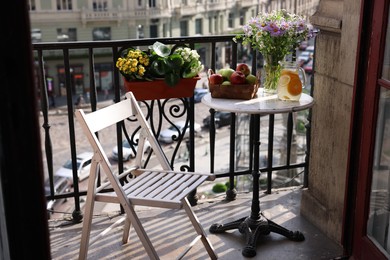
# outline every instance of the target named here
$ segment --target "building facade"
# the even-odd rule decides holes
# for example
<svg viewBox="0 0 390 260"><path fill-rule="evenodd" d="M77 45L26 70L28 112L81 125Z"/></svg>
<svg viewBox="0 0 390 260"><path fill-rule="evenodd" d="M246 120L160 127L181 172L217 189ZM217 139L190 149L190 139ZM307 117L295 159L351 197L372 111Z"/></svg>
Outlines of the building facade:
<svg viewBox="0 0 390 260"><path fill-rule="evenodd" d="M29 0L29 6L31 25L31 37L33 42L102 41L150 38L159 38L232 34L236 33L248 20L259 12L268 12L272 10L283 9L309 17L314 13L318 4L318 0L289 0L279 1L257 0L199 0L195 1L183 0L116 0L112 1L102 0ZM107 92L112 89L112 78L113 64L110 58L111 54L105 57L104 53L111 51L103 49L101 54L95 58L95 80L98 90ZM89 66L81 55L88 55L87 50L80 50L81 58L71 64L73 93L77 95L88 93L90 80L88 74ZM52 94L59 96L65 95L65 78L64 67L61 60L54 58L47 59L45 64L46 72L53 86ZM230 54L222 42L217 48L218 53L217 68L229 64L228 56ZM206 54L210 52L207 46L196 46L203 60L207 60ZM60 58L61 53L49 53L44 55Z"/></svg>

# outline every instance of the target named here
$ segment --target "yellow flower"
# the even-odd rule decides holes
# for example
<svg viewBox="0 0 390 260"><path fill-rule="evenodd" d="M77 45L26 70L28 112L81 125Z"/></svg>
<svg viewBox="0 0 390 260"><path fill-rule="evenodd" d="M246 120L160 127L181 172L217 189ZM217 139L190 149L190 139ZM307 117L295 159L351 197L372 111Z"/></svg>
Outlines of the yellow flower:
<svg viewBox="0 0 390 260"><path fill-rule="evenodd" d="M143 76L146 70L145 69L141 64L139 67L138 74L141 76Z"/></svg>
<svg viewBox="0 0 390 260"><path fill-rule="evenodd" d="M130 60L131 64L132 67L136 67L138 64L138 60L136 59L132 59Z"/></svg>

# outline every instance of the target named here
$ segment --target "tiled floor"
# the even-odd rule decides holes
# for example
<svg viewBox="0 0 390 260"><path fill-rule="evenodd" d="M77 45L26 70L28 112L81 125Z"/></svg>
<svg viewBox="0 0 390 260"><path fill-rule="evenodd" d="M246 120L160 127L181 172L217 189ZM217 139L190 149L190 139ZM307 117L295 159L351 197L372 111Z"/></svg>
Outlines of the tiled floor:
<svg viewBox="0 0 390 260"><path fill-rule="evenodd" d="M301 191L298 187L289 189L278 190L269 195L261 196L261 208L267 218L290 230L299 230L304 234L305 240L301 242L291 241L280 235L273 233L260 238L256 249L257 255L251 259L332 259L342 255L342 247L328 238L299 214ZM236 200L227 202L222 195L212 200L200 200L198 205L192 208L208 234L217 254L219 259L230 260L249 259L242 256L242 250L245 245L245 237L237 230L233 230L220 234L210 234L209 227L214 223L224 223L248 216L250 212L251 193L239 193ZM145 228L161 259L174 259L180 254L187 243L191 242L196 235L186 216L183 211L139 207L135 209L139 214L141 221L145 224ZM121 244L122 225L119 225L91 246L89 250L88 259L149 259L134 231L131 231L130 242L126 244ZM67 221L51 219L49 223L51 236L52 259L77 259L82 224L71 224ZM100 231L117 221L123 216L117 216L118 208L115 204L104 207L96 207L96 214L93 221L91 240ZM207 254L201 242L198 242L183 259L209 259Z"/></svg>

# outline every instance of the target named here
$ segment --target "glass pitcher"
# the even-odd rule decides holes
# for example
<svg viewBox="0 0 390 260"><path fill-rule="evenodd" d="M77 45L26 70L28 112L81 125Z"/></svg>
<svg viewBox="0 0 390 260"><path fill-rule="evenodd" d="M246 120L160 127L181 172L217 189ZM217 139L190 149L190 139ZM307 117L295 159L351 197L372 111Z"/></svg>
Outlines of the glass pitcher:
<svg viewBox="0 0 390 260"><path fill-rule="evenodd" d="M306 75L304 69L300 67L297 62L292 62L288 61L282 63L282 68L277 88L277 94L279 99L281 100L298 101L300 98L303 89L306 84ZM301 72L301 78L300 74Z"/></svg>

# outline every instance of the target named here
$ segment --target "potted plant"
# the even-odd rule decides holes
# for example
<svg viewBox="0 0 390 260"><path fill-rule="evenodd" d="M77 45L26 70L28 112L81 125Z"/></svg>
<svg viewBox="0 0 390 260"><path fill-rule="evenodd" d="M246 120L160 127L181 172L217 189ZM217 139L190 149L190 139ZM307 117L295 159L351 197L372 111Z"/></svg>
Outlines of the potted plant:
<svg viewBox="0 0 390 260"><path fill-rule="evenodd" d="M299 44L301 41L306 40L314 36L314 34L310 24L308 24L303 16L289 13L285 10L280 10L269 13L260 13L243 26L243 34L236 35L235 40L242 39L243 45L249 45L263 55L265 63L264 66L264 78L263 82L264 92L272 94L276 93L277 85L282 67L280 63L285 59L286 55L290 54Z"/></svg>
<svg viewBox="0 0 390 260"><path fill-rule="evenodd" d="M200 57L196 50L192 50L186 46L177 46L171 48L160 42L156 42L149 47L148 51L144 51L130 47L120 51L120 56L116 62L116 66L125 79L125 87L126 91L132 91L135 96L138 100L158 99L178 97L189 97L193 95L193 90L199 77L198 76L199 72L203 70L204 66L199 59Z"/></svg>

